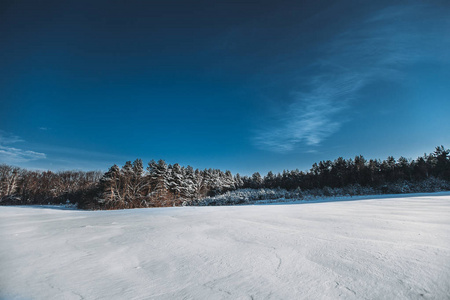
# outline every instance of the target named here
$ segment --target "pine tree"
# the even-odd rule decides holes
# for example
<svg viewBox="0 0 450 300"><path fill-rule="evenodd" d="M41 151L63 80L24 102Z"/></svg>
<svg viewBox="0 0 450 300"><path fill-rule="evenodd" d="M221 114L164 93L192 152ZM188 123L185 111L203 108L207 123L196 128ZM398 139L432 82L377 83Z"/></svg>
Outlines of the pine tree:
<svg viewBox="0 0 450 300"><path fill-rule="evenodd" d="M145 196L148 192L148 182L145 176L144 172L143 163L141 159L136 159L132 165L132 176L129 182L129 193L133 202L135 207L147 207L148 205L147 200L146 202Z"/></svg>
<svg viewBox="0 0 450 300"><path fill-rule="evenodd" d="M132 161L126 161L125 165L122 168L120 172L120 194L122 195L123 203L124 201L124 206L129 206L132 201L131 180L132 182L133 176L133 166L131 162Z"/></svg>
<svg viewBox="0 0 450 300"><path fill-rule="evenodd" d="M251 178L251 187L257 189L262 187L263 180L259 172L254 172Z"/></svg>
<svg viewBox="0 0 450 300"><path fill-rule="evenodd" d="M442 146L443 145L436 147L434 152L433 155L435 158L434 171L435 169L435 175L444 179L450 180L450 150L446 149Z"/></svg>
<svg viewBox="0 0 450 300"><path fill-rule="evenodd" d="M198 192L197 190L197 186L195 173L192 167L191 166L187 166L184 170L184 175L182 183L182 187L183 201L189 201L193 199Z"/></svg>
<svg viewBox="0 0 450 300"><path fill-rule="evenodd" d="M205 180L203 171L196 169L194 173L195 193L194 197L195 199L199 199L202 196L206 196L207 192L205 192L206 188Z"/></svg>
<svg viewBox="0 0 450 300"><path fill-rule="evenodd" d="M175 207L175 203L181 198L182 190L183 174L181 166L177 163L172 166L172 167L168 169L171 170L170 175L168 181L168 188L171 193L173 197L173 204Z"/></svg>
<svg viewBox="0 0 450 300"><path fill-rule="evenodd" d="M238 189L243 188L244 184L244 183L239 173L236 173L235 177L234 178L235 185L236 189Z"/></svg>
<svg viewBox="0 0 450 300"><path fill-rule="evenodd" d="M101 200L106 208L118 208L118 205L122 202L120 190L120 170L117 165L113 165L103 176L100 181L100 185L101 195L102 200Z"/></svg>
<svg viewBox="0 0 450 300"><path fill-rule="evenodd" d="M227 170L226 171L224 174L222 182L222 189L220 189L224 192L236 189L234 179L232 174L231 171Z"/></svg>
<svg viewBox="0 0 450 300"><path fill-rule="evenodd" d="M157 205L161 206L165 206L169 200L168 185L169 187L168 180L168 167L164 160L160 159L157 164L152 160L149 164L148 170L149 170L150 181L152 185L152 191L151 195Z"/></svg>
<svg viewBox="0 0 450 300"><path fill-rule="evenodd" d="M263 182L264 180L264 187L270 188L274 188L275 186L275 177L272 171L269 171L266 176L265 175Z"/></svg>

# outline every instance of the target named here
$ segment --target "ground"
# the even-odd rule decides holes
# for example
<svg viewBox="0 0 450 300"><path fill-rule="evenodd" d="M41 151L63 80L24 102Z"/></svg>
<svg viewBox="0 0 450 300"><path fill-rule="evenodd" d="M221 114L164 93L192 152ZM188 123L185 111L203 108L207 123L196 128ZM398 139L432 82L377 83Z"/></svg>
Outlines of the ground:
<svg viewBox="0 0 450 300"><path fill-rule="evenodd" d="M112 211L83 211L36 207L0 207L0 298L5 299L337 299L450 299L450 193L417 196L297 204L220 207L190 207L143 209Z"/></svg>

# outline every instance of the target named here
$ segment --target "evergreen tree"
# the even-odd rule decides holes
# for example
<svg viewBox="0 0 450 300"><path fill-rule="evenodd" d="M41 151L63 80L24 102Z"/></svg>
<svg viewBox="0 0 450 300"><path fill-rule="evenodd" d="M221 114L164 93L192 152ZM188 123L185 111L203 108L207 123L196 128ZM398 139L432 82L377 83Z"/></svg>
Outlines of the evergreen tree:
<svg viewBox="0 0 450 300"><path fill-rule="evenodd" d="M235 184L233 176L231 172L232 171L226 170L227 171L223 174L223 178L221 183L222 185L222 189L220 189L224 192L232 190L235 190Z"/></svg>
<svg viewBox="0 0 450 300"><path fill-rule="evenodd" d="M168 189L169 185L168 181L169 175L168 171L168 167L164 160L160 159L157 164L153 159L150 163L148 167L150 182L152 189L150 197L151 197L153 202L158 206L165 206L169 201L169 193Z"/></svg>
<svg viewBox="0 0 450 300"><path fill-rule="evenodd" d="M444 148L444 146L437 146L433 154L434 158L435 156L434 171L435 175L444 179L450 180L450 155L449 157L450 150Z"/></svg>
<svg viewBox="0 0 450 300"><path fill-rule="evenodd" d="M129 191L128 193L131 199L130 200L134 202L134 207L147 207L148 205L145 196L148 192L148 185L149 187L148 181L144 173L143 163L141 159L137 159L133 162L132 167L131 180L129 180L129 185L128 189Z"/></svg>
<svg viewBox="0 0 450 300"><path fill-rule="evenodd" d="M177 163L172 166L169 166L168 170L172 170L169 172L168 185L169 191L173 194L175 199L177 199L180 197L180 193L182 188L183 175L181 166Z"/></svg>
<svg viewBox="0 0 450 300"><path fill-rule="evenodd" d="M239 173L236 173L235 177L234 178L235 185L236 189L239 189L243 187L244 183Z"/></svg>
<svg viewBox="0 0 450 300"><path fill-rule="evenodd" d="M182 192L183 197L182 200L184 201L188 200L189 201L193 199L198 192L197 190L197 186L195 173L192 167L191 166L187 166L184 170L184 177L182 183L182 187L183 194Z"/></svg>
<svg viewBox="0 0 450 300"><path fill-rule="evenodd" d="M264 186L268 188L274 188L275 186L275 177L272 171L269 171L267 175L264 178L263 183L264 181Z"/></svg>
<svg viewBox="0 0 450 300"><path fill-rule="evenodd" d="M257 189L262 187L263 180L259 172L254 172L251 178L251 187Z"/></svg>
<svg viewBox="0 0 450 300"><path fill-rule="evenodd" d="M102 195L101 194L102 201L107 209L114 208L119 208L119 207L123 201L122 200L120 190L120 170L117 165L113 165L103 176L100 181L100 188Z"/></svg>

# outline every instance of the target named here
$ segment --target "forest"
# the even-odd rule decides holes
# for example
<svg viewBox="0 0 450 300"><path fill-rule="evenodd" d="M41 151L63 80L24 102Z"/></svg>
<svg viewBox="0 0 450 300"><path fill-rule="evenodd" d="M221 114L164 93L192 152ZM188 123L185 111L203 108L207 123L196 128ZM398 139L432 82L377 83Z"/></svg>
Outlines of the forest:
<svg viewBox="0 0 450 300"><path fill-rule="evenodd" d="M450 189L450 150L438 145L433 152L413 160L402 157L396 159L391 156L382 161L377 159L367 159L360 155L352 159L337 158L333 161L329 160L314 163L309 171L287 170L276 174L270 171L264 176L257 172L249 176L242 176L238 173L234 175L228 170L224 172L218 169L207 169L201 170L174 164L167 164L164 160L150 161L145 168L142 160L127 161L122 167L114 165L105 173L98 171L35 171L7 165L0 165L0 205L74 204L81 209L116 209L194 205L213 205L242 203L238 201L230 201L230 197L253 197L257 199L284 197L299 198L313 191L320 195L336 195L336 191L342 194L355 195L367 193L382 194L413 192L429 192Z"/></svg>

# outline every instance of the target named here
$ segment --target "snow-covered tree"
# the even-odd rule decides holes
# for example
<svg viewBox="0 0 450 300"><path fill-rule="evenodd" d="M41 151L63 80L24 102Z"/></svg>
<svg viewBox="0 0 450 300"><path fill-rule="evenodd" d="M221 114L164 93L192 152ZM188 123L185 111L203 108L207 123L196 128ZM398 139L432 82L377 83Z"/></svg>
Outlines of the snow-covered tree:
<svg viewBox="0 0 450 300"><path fill-rule="evenodd" d="M123 205L122 193L120 191L120 170L117 165L113 165L103 176L100 181L101 192L102 194L101 200L106 208L117 208Z"/></svg>
<svg viewBox="0 0 450 300"><path fill-rule="evenodd" d="M232 190L236 189L236 188L233 176L231 172L232 171L227 170L226 171L224 174L221 184L222 186L221 191L223 191L223 192Z"/></svg>
<svg viewBox="0 0 450 300"><path fill-rule="evenodd" d="M172 166L169 169L168 188L173 198L173 205L175 205L176 201L180 198L182 189L183 176L183 172L181 166L177 163Z"/></svg>
<svg viewBox="0 0 450 300"><path fill-rule="evenodd" d="M168 189L169 185L168 178L169 180L168 166L164 160L160 159L157 164L152 160L149 164L148 168L150 180L152 187L151 197L157 202L156 205L165 205L169 200L169 193Z"/></svg>
<svg viewBox="0 0 450 300"><path fill-rule="evenodd" d="M262 186L263 180L259 172L254 172L251 178L251 181L252 179L251 186L253 188L260 188Z"/></svg>
<svg viewBox="0 0 450 300"><path fill-rule="evenodd" d="M182 193L183 199L181 200L192 200L195 196L197 193L197 187L195 173L192 167L191 166L187 166L184 170L184 177L182 183Z"/></svg>

